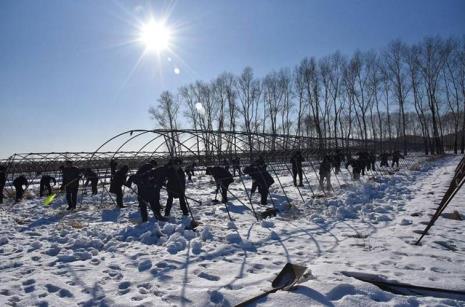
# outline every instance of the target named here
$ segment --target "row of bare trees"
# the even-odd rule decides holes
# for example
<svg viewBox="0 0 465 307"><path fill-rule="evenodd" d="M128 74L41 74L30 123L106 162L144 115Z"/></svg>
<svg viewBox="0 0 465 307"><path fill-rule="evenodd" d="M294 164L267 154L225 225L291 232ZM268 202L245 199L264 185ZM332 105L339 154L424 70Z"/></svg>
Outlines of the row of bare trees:
<svg viewBox="0 0 465 307"><path fill-rule="evenodd" d="M319 59L307 57L292 69L287 68L271 72L262 78L255 77L251 67L246 67L239 76L225 72L210 82L199 81L182 87L175 94L163 91L156 107L148 110L160 127L170 129L179 128L181 116L187 120L191 128L207 131L216 130L244 131L248 133L263 133L312 136L321 140L321 147L328 138L334 138L337 146L344 146L343 142L352 138L377 141L381 144L393 144L406 152L408 142L421 141L426 153L444 153L445 144L452 145L455 152L465 150L465 39L427 37L417 44L409 45L399 40L392 41L381 51L357 51L349 57L337 52ZM207 144L216 140L206 131L203 137Z"/></svg>

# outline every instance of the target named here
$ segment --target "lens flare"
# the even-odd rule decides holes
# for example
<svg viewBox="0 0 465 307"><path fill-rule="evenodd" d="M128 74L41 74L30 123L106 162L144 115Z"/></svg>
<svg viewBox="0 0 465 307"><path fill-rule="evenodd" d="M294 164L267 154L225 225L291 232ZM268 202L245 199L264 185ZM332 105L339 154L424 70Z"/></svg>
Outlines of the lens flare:
<svg viewBox="0 0 465 307"><path fill-rule="evenodd" d="M171 40L171 32L170 30L163 21L158 21L158 22L153 19L151 19L141 27L139 36L139 40L144 44L147 51L154 51L159 53L167 49L169 49Z"/></svg>

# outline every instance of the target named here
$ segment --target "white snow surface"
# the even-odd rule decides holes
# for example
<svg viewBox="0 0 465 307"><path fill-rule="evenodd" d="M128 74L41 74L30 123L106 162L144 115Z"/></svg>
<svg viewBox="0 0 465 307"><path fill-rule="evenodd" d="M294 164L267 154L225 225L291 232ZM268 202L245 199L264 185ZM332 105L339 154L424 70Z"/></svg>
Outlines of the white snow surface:
<svg viewBox="0 0 465 307"><path fill-rule="evenodd" d="M313 198L308 184L300 190L304 204L288 173L282 172L279 177L292 204L290 208L277 181L272 187L272 196L276 206L287 210L278 216L257 222L249 210L231 197L228 207L234 222L230 222L224 205L212 203L214 186L208 176L199 175L187 186L187 195L202 201L202 205L189 201L195 216L201 223L196 232L185 228L191 220L181 219L178 204L174 203L170 222L156 222L153 218L144 224L136 224L139 218L136 195L127 193L124 199L128 207L120 210L114 208L108 196L84 196L76 212L63 214L66 205L62 195L51 207L42 206L42 199L33 198L14 205L8 202L0 207L0 306L233 306L271 288L271 282L287 262L304 265L311 270L308 279L289 291L278 291L256 301L252 306L304 306L315 305L338 306L407 306L430 305L465 306L465 302L450 299L399 295L384 291L373 285L342 275L341 271L365 272L416 285L459 290L465 290L465 222L440 217L420 246L414 245L448 187L460 157L446 156L437 159L430 159L408 169L401 169L391 175L377 173L363 178L361 182L353 183L345 169L339 176L339 183L333 178L334 192L325 197ZM465 193L462 189L445 212L457 211L464 215ZM240 180L231 185L231 191L247 205L248 200ZM253 195L254 208L261 212L258 195ZM308 174L310 181L315 184L317 179ZM244 185L251 187L248 177ZM163 193L162 203L167 199Z"/></svg>

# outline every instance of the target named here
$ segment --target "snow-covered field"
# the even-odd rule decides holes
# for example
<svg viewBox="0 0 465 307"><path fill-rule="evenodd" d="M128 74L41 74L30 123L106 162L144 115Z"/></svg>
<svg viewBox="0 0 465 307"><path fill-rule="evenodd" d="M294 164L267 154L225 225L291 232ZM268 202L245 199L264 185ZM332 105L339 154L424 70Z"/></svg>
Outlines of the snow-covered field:
<svg viewBox="0 0 465 307"><path fill-rule="evenodd" d="M159 224L153 221L139 225L135 223L139 218L135 195L128 193L124 199L129 208L116 210L107 196L101 201L101 196L85 197L77 212L64 215L65 201L61 197L49 208L43 206L41 199L31 199L15 205L8 203L1 206L0 247L0 306L137 306L233 306L271 288L271 282L287 262L305 265L312 270L306 280L290 291L279 291L259 300L255 304L261 306L304 306L315 305L354 306L382 305L395 306L439 305L465 306L465 302L443 298L402 296L383 291L373 285L342 275L341 271L366 272L417 285L460 290L465 289L465 222L440 218L420 246L413 245L434 211L448 186L460 157L448 156L423 163L409 170L402 169L392 175L364 177L360 183L353 183L345 170L333 184L335 191L326 197L312 199L309 186L300 189L306 204L292 185L290 176L283 172L280 178L293 205L286 214L257 222L251 213L233 198L229 205L234 222L229 222L224 205L211 203L214 187L207 176L194 177L194 183L188 184L188 196L202 200L202 206L190 201L194 216L202 222L195 232L184 228L177 203L173 206L171 222ZM459 211L464 214L465 193L462 189L445 212ZM287 202L276 181L272 195L277 207L286 208ZM236 181L230 190L248 204L241 181ZM249 189L251 183L247 178L244 182ZM259 202L258 195L254 195L254 204ZM309 180L315 185L316 180L312 175Z"/></svg>

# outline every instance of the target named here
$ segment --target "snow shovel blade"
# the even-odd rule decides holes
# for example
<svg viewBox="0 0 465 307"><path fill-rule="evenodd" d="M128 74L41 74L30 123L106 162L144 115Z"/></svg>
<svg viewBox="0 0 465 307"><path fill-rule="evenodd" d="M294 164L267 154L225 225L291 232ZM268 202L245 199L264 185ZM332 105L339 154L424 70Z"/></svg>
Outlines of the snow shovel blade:
<svg viewBox="0 0 465 307"><path fill-rule="evenodd" d="M301 278L307 269L307 267L293 264L287 263L281 271L273 281L272 284L272 289L265 292L235 306L238 307L244 307L258 299L266 296L271 293L277 292L279 290L288 290L292 288Z"/></svg>
<svg viewBox="0 0 465 307"><path fill-rule="evenodd" d="M273 281L271 286L275 289L280 289L287 290L293 287L301 278L307 269L307 267L295 264L287 263L281 271Z"/></svg>
<svg viewBox="0 0 465 307"><path fill-rule="evenodd" d="M48 196L44 199L44 202L43 202L45 206L48 206L52 204L55 199L57 195L58 194L53 193L55 194L52 194Z"/></svg>

